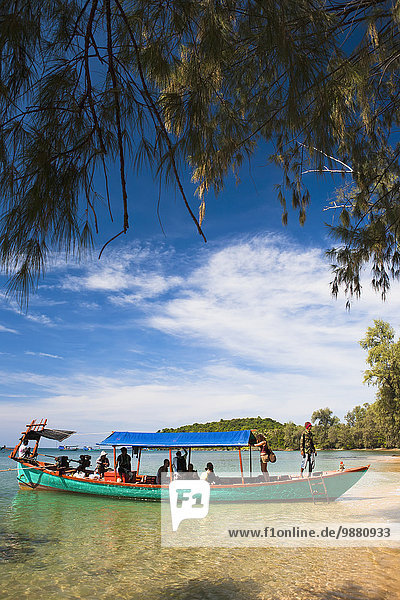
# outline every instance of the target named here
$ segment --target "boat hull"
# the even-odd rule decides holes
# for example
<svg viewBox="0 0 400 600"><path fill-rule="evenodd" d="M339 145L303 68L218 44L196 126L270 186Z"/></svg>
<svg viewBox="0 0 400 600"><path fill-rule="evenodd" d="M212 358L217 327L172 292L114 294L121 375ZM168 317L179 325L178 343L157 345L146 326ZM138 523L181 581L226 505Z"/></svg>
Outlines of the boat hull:
<svg viewBox="0 0 400 600"><path fill-rule="evenodd" d="M299 477L269 482L265 482L224 485L211 485L211 502L281 502L330 501L338 498L359 481L369 468L365 467L325 473L319 476L304 479ZM21 487L26 488L105 496L135 500L158 501L168 498L168 486L164 486L145 484L130 484L88 479L80 479L69 476L60 475L28 464L18 463L18 480Z"/></svg>

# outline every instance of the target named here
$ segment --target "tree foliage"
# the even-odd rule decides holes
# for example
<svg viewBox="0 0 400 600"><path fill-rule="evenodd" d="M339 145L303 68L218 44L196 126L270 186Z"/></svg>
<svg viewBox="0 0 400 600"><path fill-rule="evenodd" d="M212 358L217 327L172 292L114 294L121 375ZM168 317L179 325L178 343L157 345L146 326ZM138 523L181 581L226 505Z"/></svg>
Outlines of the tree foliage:
<svg viewBox="0 0 400 600"><path fill-rule="evenodd" d="M162 432L212 432L231 431L255 429L258 430L268 431L282 426L282 424L277 421L270 418L263 418L259 417L224 419L217 421L202 423L193 423L195 424L181 426L177 428L165 428L160 431Z"/></svg>
<svg viewBox="0 0 400 600"><path fill-rule="evenodd" d="M325 448L331 447L331 444L336 442L337 432L335 436L333 435L334 429L339 423L338 417L334 416L332 411L328 407L313 412L311 418L312 423L318 422L314 429L315 431L316 439L318 439L320 447Z"/></svg>
<svg viewBox="0 0 400 600"><path fill-rule="evenodd" d="M364 373L364 382L377 387L376 401L374 409L378 429L382 431L386 446L393 447L400 444L400 339L396 342L394 329L387 323L381 320L374 320L374 326L368 328L364 339L360 341L360 345L368 352L367 363L369 367Z"/></svg>
<svg viewBox="0 0 400 600"><path fill-rule="evenodd" d="M328 407L313 412L312 419L315 424L313 428L314 439L317 449L325 450L334 449L367 449L400 447L400 431L392 427L393 414L387 412L387 407L383 406L378 401L372 404L365 403L361 406L356 406L346 414L343 423ZM278 450L300 450L300 439L305 427L290 421L283 424L269 418L253 417L234 419L226 419L205 423L196 423L175 428L166 428L160 431L167 432L176 432L185 431L189 432L228 431L251 429L264 434L271 447ZM398 422L398 413L395 421Z"/></svg>
<svg viewBox="0 0 400 600"><path fill-rule="evenodd" d="M201 236L207 191L220 192L230 171L237 176L244 159L250 158L261 140L273 142L276 150L270 159L282 167L283 180L277 191L286 223L290 202L304 224L309 197L305 173L337 172L349 181L338 193L339 221L330 229L339 245L329 251L334 270L333 293L343 286L350 295L360 293L360 270L372 260L374 287L385 295L392 277L399 276L398 227L400 215L399 148L396 129L399 119L398 71L399 67L399 3L385 0L342 1L336 0L281 0L275 3L250 0L79 0L3 0L0 18L0 182L1 196L0 261L11 277L11 286L23 300L46 265L50 251L57 249L73 256L89 246L102 223L99 217L100 191L94 184L101 172L105 179L103 194L110 207L107 176L115 160L119 167L121 194L115 237L128 231L134 199L128 195L127 172L149 168L160 182L173 183ZM197 217L182 185L182 173L189 166L201 202Z"/></svg>

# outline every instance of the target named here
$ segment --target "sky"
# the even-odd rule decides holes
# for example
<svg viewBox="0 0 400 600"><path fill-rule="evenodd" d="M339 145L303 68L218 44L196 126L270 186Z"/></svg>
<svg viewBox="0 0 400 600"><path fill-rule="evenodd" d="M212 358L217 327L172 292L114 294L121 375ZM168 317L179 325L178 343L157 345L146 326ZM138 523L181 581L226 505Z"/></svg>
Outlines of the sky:
<svg viewBox="0 0 400 600"><path fill-rule="evenodd" d="M362 296L348 312L343 295L333 300L329 286L332 276L324 251L332 245L324 223L331 220L333 211L323 211L332 198L333 183L310 180L312 203L305 226L301 228L294 213L289 215L289 227L283 228L274 184L280 183L281 173L259 152L237 186L230 180L221 196L208 198L204 230L209 242L203 243L173 189L162 189L160 212L164 233L157 219L158 187L148 174L127 179L131 205L131 226L129 233L108 246L99 261L98 251L107 239L118 231L119 224L107 222L97 239L95 251L78 262L54 253L49 269L29 303L28 311L21 311L13 298L6 295L6 276L0 278L0 444L12 445L30 419L47 417L50 427L77 431L69 443L94 445L115 430L150 431L197 422L252 416L268 417L284 422L304 423L317 408L329 407L340 419L356 405L374 401L375 390L362 384L366 354L358 343L375 318L385 319L398 331L400 300L398 285L394 285L385 304L370 287L367 273ZM186 191L195 210L198 204L189 180L185 181ZM113 181L111 192L115 208L119 202L118 180Z"/></svg>

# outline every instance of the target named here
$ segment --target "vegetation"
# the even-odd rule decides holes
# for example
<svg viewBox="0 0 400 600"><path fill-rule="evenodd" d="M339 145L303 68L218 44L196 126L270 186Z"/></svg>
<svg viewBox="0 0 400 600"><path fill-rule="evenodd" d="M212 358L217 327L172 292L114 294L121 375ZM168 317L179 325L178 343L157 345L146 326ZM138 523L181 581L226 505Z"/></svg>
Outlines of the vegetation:
<svg viewBox="0 0 400 600"><path fill-rule="evenodd" d="M273 142L275 150L270 160L282 167L283 179L276 192L286 221L290 202L303 225L310 196L306 183L309 172L320 176L332 172L345 180L334 205L339 220L330 229L338 245L330 251L334 274L333 293L343 286L350 295L360 293L360 270L372 261L374 287L385 295L392 277L399 276L400 150L396 133L400 117L400 97L398 93L400 3L388 0L283 0L274 3L251 0L66 0L3 0L0 18L0 203L0 263L11 277L10 286L23 301L45 267L52 251L59 250L73 257L89 246L104 224L103 195L111 219L116 218L114 238L128 231L133 200L128 193L127 171L149 169L160 184L174 184L185 208L205 240L202 225L208 191L220 192L229 173L238 177L241 164L252 156L260 142ZM200 202L198 217L184 189L182 176L190 168ZM120 201L116 206L108 193L108 177L115 164L120 176ZM104 185L98 183L102 173Z"/></svg>
<svg viewBox="0 0 400 600"><path fill-rule="evenodd" d="M375 320L373 327L368 328L365 338L359 343L368 352L367 363L369 367L364 373L364 382L377 387L376 401L373 406L373 415L375 419L377 432L386 447L400 446L400 338L396 343L394 329L387 323L381 320ZM369 416L367 411L365 419Z"/></svg>
<svg viewBox="0 0 400 600"><path fill-rule="evenodd" d="M320 449L358 448L363 449L400 447L400 338L396 343L394 329L386 322L376 319L373 326L368 328L365 337L359 344L368 351L367 362L368 368L364 375L364 382L377 387L377 400L372 404L366 403L347 412L343 422L327 407L313 412L311 419L316 447ZM161 431L224 431L244 429L255 429L264 434L274 449L298 450L300 446L300 437L305 427L291 422L282 424L269 418L258 417L215 421L210 423L188 425L175 429L165 429Z"/></svg>
<svg viewBox="0 0 400 600"><path fill-rule="evenodd" d="M208 432L231 431L255 429L259 431L263 431L268 432L282 427L282 424L270 418L262 418L259 416L252 418L244 418L222 419L220 421L216 421L204 423L195 423L191 425L186 425L176 428L166 428L161 430L161 432Z"/></svg>

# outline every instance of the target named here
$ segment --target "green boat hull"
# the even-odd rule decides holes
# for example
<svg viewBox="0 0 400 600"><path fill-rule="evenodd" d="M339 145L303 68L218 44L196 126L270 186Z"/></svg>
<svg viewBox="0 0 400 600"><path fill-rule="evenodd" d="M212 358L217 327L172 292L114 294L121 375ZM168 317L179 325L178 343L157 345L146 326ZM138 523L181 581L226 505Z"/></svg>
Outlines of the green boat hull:
<svg viewBox="0 0 400 600"><path fill-rule="evenodd" d="M298 478L280 479L270 482L247 483L243 484L237 483L229 485L211 485L211 502L272 502L331 501L339 497L359 481L369 467L360 468L326 473L319 476L308 478ZM130 484L98 481L90 479L82 479L59 475L31 465L18 463L18 480L21 486L25 488L46 490L95 495L135 500L158 501L168 498L168 486L164 486L141 484Z"/></svg>

